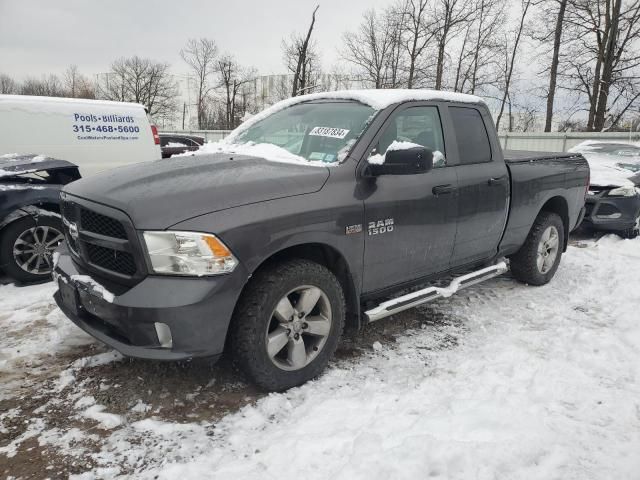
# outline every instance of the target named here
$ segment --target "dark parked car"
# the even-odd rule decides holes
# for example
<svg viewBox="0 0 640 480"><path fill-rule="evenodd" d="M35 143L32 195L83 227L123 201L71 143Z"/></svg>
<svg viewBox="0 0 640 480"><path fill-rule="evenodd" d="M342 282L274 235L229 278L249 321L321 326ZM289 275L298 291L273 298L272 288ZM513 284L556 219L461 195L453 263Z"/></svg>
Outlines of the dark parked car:
<svg viewBox="0 0 640 480"><path fill-rule="evenodd" d="M68 247L62 247L55 272L60 287L54 299L70 319L93 336L129 356L173 360L202 356L220 356L226 347L252 380L267 389L282 390L302 383L323 371L336 348L345 324L356 326L380 319L501 274L510 267L515 279L537 286L549 282L556 272L570 232L581 221L588 180L588 165L580 154L503 153L487 105L477 97L443 92L413 90L337 92L296 97L245 123L223 143L206 145L202 150L218 153L180 157L172 161L121 168L65 187L62 206ZM447 288L427 284L456 275Z"/></svg>
<svg viewBox="0 0 640 480"><path fill-rule="evenodd" d="M624 143L586 141L570 150L581 153L589 163L591 171L589 194L586 201L586 212L584 223L589 228L617 233L621 236L627 238L634 238L640 234L640 146Z"/></svg>
<svg viewBox="0 0 640 480"><path fill-rule="evenodd" d="M53 267L52 253L63 240L62 225L59 210L59 194L62 186L80 178L77 166L69 162L37 155L0 155L0 269L14 279L25 282L36 281L49 278Z"/></svg>
<svg viewBox="0 0 640 480"><path fill-rule="evenodd" d="M174 155L197 150L204 144L205 140L203 137L192 135L187 135L169 134L159 133L162 154L162 158L168 158Z"/></svg>

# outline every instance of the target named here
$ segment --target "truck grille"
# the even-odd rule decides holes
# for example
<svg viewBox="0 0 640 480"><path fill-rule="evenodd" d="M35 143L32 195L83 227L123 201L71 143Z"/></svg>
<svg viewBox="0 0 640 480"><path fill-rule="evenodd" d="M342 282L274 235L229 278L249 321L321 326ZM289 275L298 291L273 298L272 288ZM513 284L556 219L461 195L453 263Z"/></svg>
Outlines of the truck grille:
<svg viewBox="0 0 640 480"><path fill-rule="evenodd" d="M83 202L63 200L61 208L63 219L66 240L77 261L89 268L96 270L99 274L108 276L126 283L132 283L139 273L134 254L137 248L137 240L129 220L120 211L115 211L110 215L112 208L98 206L94 209ZM130 235L125 224L129 225Z"/></svg>
<svg viewBox="0 0 640 480"><path fill-rule="evenodd" d="M87 242L86 247L88 258L90 262L103 268L130 276L134 275L136 272L136 266L132 255L127 252L123 252L100 246L88 243Z"/></svg>
<svg viewBox="0 0 640 480"><path fill-rule="evenodd" d="M84 208L81 208L81 223L83 230L114 238L125 239L127 238L126 232L122 224L118 221L112 218Z"/></svg>

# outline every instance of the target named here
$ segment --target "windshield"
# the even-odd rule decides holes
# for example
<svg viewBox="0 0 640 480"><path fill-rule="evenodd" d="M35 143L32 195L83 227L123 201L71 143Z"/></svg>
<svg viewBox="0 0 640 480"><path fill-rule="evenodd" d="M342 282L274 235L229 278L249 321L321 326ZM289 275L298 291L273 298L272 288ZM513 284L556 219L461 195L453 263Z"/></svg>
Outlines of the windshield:
<svg viewBox="0 0 640 480"><path fill-rule="evenodd" d="M306 102L283 109L257 122L239 133L233 140L233 144L271 144L281 148L308 161L335 163L343 160L351 147L364 130L375 113L374 109L361 103L345 101L347 102Z"/></svg>

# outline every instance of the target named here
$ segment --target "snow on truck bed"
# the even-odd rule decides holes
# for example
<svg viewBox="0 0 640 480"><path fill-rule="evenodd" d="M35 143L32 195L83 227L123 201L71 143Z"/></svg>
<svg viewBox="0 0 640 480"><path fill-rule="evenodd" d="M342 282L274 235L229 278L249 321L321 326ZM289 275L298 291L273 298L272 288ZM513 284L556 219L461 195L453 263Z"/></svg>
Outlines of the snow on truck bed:
<svg viewBox="0 0 640 480"><path fill-rule="evenodd" d="M527 287L505 276L380 323L389 327L398 321L414 325L382 343L364 344L358 357L334 361L328 371L315 381L279 394L269 394L216 421L215 412L183 421L175 420L175 409L190 410L194 394L206 404L216 401L212 389L234 393L234 381L205 377L202 388L188 388L197 382L192 370L178 368L172 380L160 375L153 362L130 362L106 353L78 359L78 347L92 341L52 306L52 284L19 288L7 285L0 288L0 387L5 403L0 403L0 465L20 458L49 461L58 455L69 459L86 478L127 478L294 479L554 479L632 479L640 472L640 328L637 311L639 303L640 241L609 236L569 248L554 280L545 287ZM19 395L30 395L24 384L34 372L55 372L49 401L44 387L31 394L41 401L41 408L27 412ZM164 408L162 386L179 381L178 395ZM112 405L124 394L132 397L128 412L117 412ZM118 389L118 383L134 376L133 387ZM90 381L101 384L98 392L88 391ZM54 417L67 404L68 417ZM4 408L14 395L17 407ZM160 376L152 392L149 381ZM46 474L56 478L55 468Z"/></svg>

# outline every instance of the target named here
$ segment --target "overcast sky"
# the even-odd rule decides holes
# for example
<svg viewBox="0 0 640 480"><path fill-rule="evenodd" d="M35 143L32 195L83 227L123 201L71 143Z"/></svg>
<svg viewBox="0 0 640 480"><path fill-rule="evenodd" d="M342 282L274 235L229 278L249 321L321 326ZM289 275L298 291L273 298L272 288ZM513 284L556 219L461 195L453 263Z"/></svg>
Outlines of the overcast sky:
<svg viewBox="0 0 640 480"><path fill-rule="evenodd" d="M323 65L328 68L337 58L336 48L340 43L342 32L356 27L367 8L389 4L390 0L232 0L227 1L209 0L168 1L164 0L0 0L0 71L21 80L26 76L39 76L44 73L62 73L69 64L77 64L81 72L90 75L107 71L110 63L118 57L138 55L169 62L175 74L185 72L185 67L179 56L180 49L189 37L206 37L214 39L221 50L235 54L239 61L248 66L255 66L261 74L283 73L281 42L292 30L306 31L314 5L320 4L314 35L321 50Z"/></svg>

